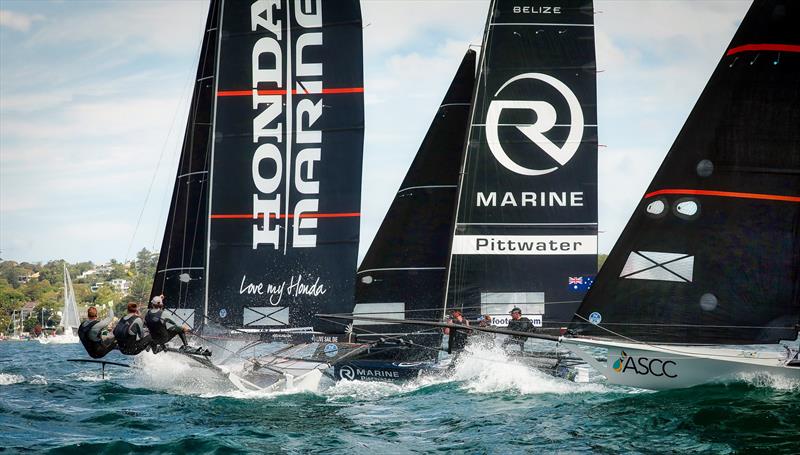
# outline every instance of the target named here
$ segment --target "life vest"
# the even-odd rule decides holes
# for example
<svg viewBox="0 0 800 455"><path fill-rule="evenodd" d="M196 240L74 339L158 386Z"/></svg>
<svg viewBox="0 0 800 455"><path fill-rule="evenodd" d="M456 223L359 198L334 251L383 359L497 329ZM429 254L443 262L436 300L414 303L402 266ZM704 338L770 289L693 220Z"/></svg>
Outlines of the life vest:
<svg viewBox="0 0 800 455"><path fill-rule="evenodd" d="M157 311L149 310L144 319L145 323L148 328L152 338L158 342L162 342L162 340L166 340L170 337L166 327L165 321L162 320L163 311Z"/></svg>
<svg viewBox="0 0 800 455"><path fill-rule="evenodd" d="M141 317L137 316L134 316L127 319L121 319L114 329L113 333L116 340L119 345L123 345L136 342L136 335L130 333L130 330L135 321Z"/></svg>
<svg viewBox="0 0 800 455"><path fill-rule="evenodd" d="M98 320L94 320L90 321L86 321L79 326L78 331L78 337L88 354L94 358L99 358L106 354L102 349L102 343L99 341L90 339L89 334L92 328L100 321Z"/></svg>

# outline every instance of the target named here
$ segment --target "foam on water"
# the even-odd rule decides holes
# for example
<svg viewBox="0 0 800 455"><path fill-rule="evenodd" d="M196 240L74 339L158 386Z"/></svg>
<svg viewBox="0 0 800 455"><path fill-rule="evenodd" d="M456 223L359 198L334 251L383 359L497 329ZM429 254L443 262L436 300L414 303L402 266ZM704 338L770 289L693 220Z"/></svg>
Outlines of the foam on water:
<svg viewBox="0 0 800 455"><path fill-rule="evenodd" d="M0 373L0 385L11 385L21 383L25 381L25 377L20 375L10 374L4 373Z"/></svg>
<svg viewBox="0 0 800 455"><path fill-rule="evenodd" d="M225 393L232 387L230 383L222 380L218 375L190 359L178 354L166 353L153 354L146 350L133 358L132 367L136 368L134 379L136 386L183 395L198 395L218 393Z"/></svg>
<svg viewBox="0 0 800 455"><path fill-rule="evenodd" d="M783 391L800 391L800 380L785 377L759 373L746 373L738 375L738 379L759 388L768 388Z"/></svg>
<svg viewBox="0 0 800 455"><path fill-rule="evenodd" d="M458 359L452 373L452 379L462 382L462 386L467 392L480 394L512 391L522 394L564 394L593 392L594 393L605 393L613 390L600 383L577 383L561 378L554 377L530 367L508 356L500 346L487 346L476 343L470 343L466 348L464 352Z"/></svg>

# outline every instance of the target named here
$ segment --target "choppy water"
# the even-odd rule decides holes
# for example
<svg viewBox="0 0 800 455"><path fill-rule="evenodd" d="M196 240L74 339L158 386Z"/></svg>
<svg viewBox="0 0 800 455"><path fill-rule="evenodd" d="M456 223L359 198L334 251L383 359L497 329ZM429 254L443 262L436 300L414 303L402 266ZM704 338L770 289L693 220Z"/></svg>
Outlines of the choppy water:
<svg viewBox="0 0 800 455"><path fill-rule="evenodd" d="M770 384L747 382L711 385L678 391L648 392L596 383L576 384L477 356L457 369L450 379L432 379L401 385L345 381L316 392L254 396L233 392L174 356L138 359L144 369L112 369L104 381L95 365L66 362L67 358L85 358L80 345L43 345L33 342L1 342L0 347L0 451L20 452L93 453L359 453L382 454L452 451L470 453L614 453L619 452L800 453L800 387L796 384ZM114 352L107 360L127 362L126 358Z"/></svg>

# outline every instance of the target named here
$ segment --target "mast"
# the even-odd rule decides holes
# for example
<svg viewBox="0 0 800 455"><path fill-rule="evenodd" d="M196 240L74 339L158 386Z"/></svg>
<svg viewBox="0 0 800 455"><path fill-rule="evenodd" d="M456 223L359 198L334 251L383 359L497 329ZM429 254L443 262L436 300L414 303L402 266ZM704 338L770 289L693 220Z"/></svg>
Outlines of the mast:
<svg viewBox="0 0 800 455"><path fill-rule="evenodd" d="M442 247L448 244L453 224L460 159L464 147L475 76L476 53L470 49L465 55L405 177L357 273L354 315L363 314L401 319L437 320L442 310L448 251ZM397 326L357 320L353 323L358 337L383 336L387 333L398 332ZM415 336L414 343L438 347L441 343L441 331ZM404 326L402 331L415 332L414 326ZM436 351L426 350L423 354L427 356Z"/></svg>
<svg viewBox="0 0 800 455"><path fill-rule="evenodd" d="M552 327L566 326L585 289L574 292L568 285L571 278L588 278L596 272L597 236L597 151L596 76L592 1L558 1L558 6L524 7L510 0L496 0L491 3L482 48L459 189L447 279L446 308L462 308L473 314L491 314L496 325L506 325L510 308L518 306L537 323Z"/></svg>
<svg viewBox="0 0 800 455"><path fill-rule="evenodd" d="M800 314L800 118L800 3L780 0L758 0L753 3L646 192L613 249L597 279L577 313L572 329L582 335L608 337L618 336L645 342L697 344L754 344L796 339Z"/></svg>

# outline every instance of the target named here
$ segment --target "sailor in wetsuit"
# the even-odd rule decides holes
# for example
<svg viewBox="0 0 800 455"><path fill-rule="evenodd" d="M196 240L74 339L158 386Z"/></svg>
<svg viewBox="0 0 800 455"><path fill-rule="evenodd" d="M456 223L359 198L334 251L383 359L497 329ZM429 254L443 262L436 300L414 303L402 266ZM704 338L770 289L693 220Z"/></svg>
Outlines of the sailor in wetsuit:
<svg viewBox="0 0 800 455"><path fill-rule="evenodd" d="M130 303L127 307L128 314L119 321L113 332L115 338L116 338L119 350L124 354L129 355L135 355L152 346L154 354L158 352L158 346L154 344L151 336L143 320L140 316L138 310L138 305L135 303Z"/></svg>
<svg viewBox="0 0 800 455"><path fill-rule="evenodd" d="M98 313L96 307L89 307L87 313L88 319L82 322L78 329L78 336L87 353L94 359L102 358L116 347L116 341L113 335L103 336L100 334L113 322L114 316L112 311L109 316L102 320L98 320Z"/></svg>
<svg viewBox="0 0 800 455"><path fill-rule="evenodd" d="M520 332L531 332L535 329L532 323L528 318L522 316L521 308L515 307L510 311L511 319L508 324L507 329L508 330ZM511 336L503 343L503 347L510 346L519 346L519 350L523 350L524 344L527 338L522 336Z"/></svg>
<svg viewBox="0 0 800 455"><path fill-rule="evenodd" d="M449 335L448 342L448 353L452 354L454 350L458 354L464 349L467 343L469 334L467 330L460 330L445 328L443 333ZM457 325L469 326L469 322L465 319L459 310L452 310L452 318L449 322L452 324Z"/></svg>
<svg viewBox="0 0 800 455"><path fill-rule="evenodd" d="M186 333L190 330L187 325L180 326L163 314L164 302L164 295L152 297L150 307L145 316L144 320L154 343L161 346L161 350L165 350L165 346L174 336L179 336L183 345L184 350L187 346Z"/></svg>

